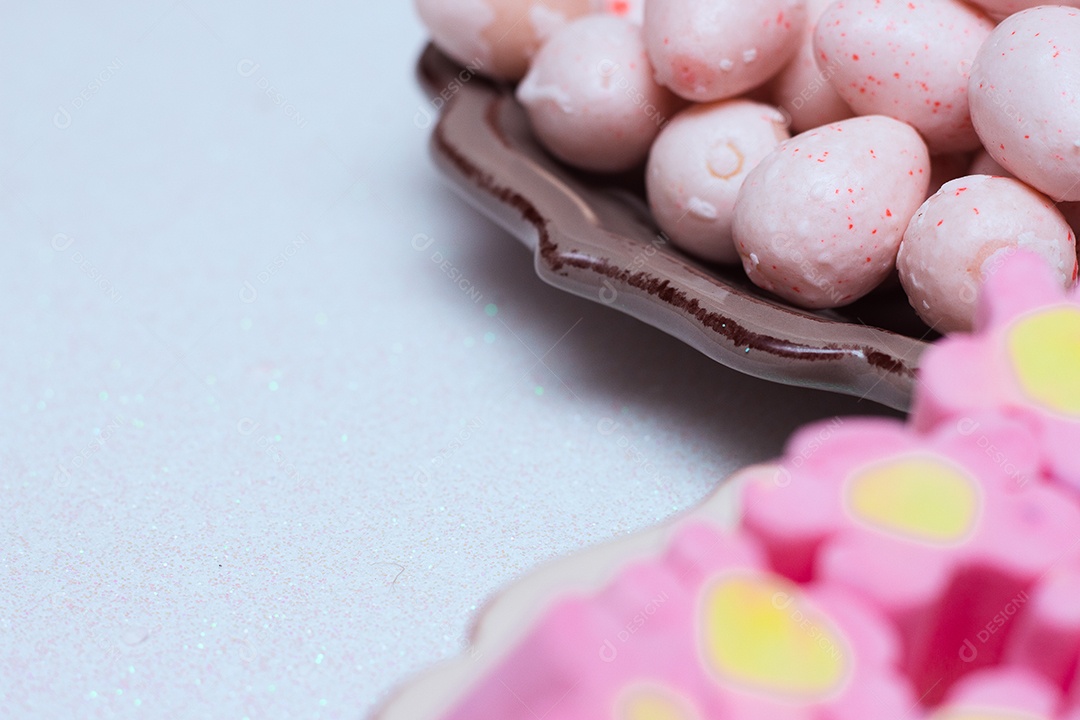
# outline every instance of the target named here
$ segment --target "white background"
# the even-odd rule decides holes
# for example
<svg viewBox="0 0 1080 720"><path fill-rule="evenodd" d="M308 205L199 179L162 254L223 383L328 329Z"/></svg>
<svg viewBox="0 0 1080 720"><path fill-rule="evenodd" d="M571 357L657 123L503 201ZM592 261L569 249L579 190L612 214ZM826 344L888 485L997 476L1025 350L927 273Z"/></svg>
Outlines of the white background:
<svg viewBox="0 0 1080 720"><path fill-rule="evenodd" d="M360 718L414 672L461 650L476 610L493 592L544 560L649 526L697 502L734 468L778 454L791 429L812 419L881 409L838 397L770 385L735 374L638 322L542 285L524 248L464 205L440 181L426 155L427 134L413 122L425 100L413 77L424 34L407 3L275 3L166 2L6 3L0 36L5 69L0 76L0 285L5 303L0 319L0 562L0 714L4 717ZM445 257L464 279L455 283L437 264ZM412 247L418 233L434 240L423 252Z"/></svg>

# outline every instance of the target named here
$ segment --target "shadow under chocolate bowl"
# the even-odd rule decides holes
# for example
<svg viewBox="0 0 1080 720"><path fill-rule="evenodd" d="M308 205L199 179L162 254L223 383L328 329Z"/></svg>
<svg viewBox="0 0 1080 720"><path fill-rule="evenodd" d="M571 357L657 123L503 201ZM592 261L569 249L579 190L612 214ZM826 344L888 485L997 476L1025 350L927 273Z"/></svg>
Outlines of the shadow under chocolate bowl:
<svg viewBox="0 0 1080 720"><path fill-rule="evenodd" d="M441 113L432 130L430 145L435 164L459 194L533 250L537 275L557 288L618 309L677 338L721 364L753 376L785 384L823 389L868 399L899 410L908 409L919 358L933 336L912 311L899 287L886 287L843 309L815 313L795 308L753 286L739 267L712 266L688 257L664 241L647 209L640 172L606 178L574 171L548 155L533 138L525 111L514 99L512 87L489 82L453 62L429 44L418 61L417 75Z"/></svg>

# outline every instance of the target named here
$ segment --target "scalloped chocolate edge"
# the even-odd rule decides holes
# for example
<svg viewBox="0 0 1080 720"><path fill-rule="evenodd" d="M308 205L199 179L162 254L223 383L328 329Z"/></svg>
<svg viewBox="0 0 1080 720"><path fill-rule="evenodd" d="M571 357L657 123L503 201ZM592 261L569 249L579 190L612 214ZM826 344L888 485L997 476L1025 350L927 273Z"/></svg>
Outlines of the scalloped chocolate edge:
<svg viewBox="0 0 1080 720"><path fill-rule="evenodd" d="M854 395L903 411L909 407L917 362L928 343L882 329L817 315L785 305L666 248L655 250L656 229L640 217L639 209L610 192L610 188L561 166L540 150L527 131L527 121L510 88L475 78L460 80L461 69L430 45L419 60L418 76L434 96L453 87L429 141L435 163L463 197L534 250L537 274L546 282L571 293L612 306L674 336L726 366L762 379Z"/></svg>

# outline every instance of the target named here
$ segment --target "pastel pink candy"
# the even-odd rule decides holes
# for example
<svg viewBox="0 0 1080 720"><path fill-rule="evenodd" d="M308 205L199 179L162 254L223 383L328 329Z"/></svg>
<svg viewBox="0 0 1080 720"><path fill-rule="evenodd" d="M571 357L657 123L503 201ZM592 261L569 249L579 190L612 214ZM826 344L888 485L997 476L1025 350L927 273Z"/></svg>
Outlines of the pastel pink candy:
<svg viewBox="0 0 1080 720"><path fill-rule="evenodd" d="M1026 9L1042 5L1050 4L1044 0L971 0L971 4L981 8L994 18L1001 19L1020 11ZM1074 7L1080 6L1080 0L1058 0L1051 4Z"/></svg>
<svg viewBox="0 0 1080 720"><path fill-rule="evenodd" d="M519 80L527 71L529 62L542 43L569 20L585 15L594 9L590 0L414 0L418 13L438 47L457 62L485 76L508 80Z"/></svg>
<svg viewBox="0 0 1080 720"><path fill-rule="evenodd" d="M729 100L710 104L695 105L679 113L661 131L650 151L646 172L647 199L655 221L676 246L693 255L709 261L731 263L740 261L731 236L735 202L743 182L752 169L782 141L788 138L783 117L774 107L744 100Z"/></svg>
<svg viewBox="0 0 1080 720"><path fill-rule="evenodd" d="M516 96L527 111L534 133L546 148L566 163L589 171L610 172L630 170L644 161L654 140L667 120L682 104L670 92L655 83L638 24L624 18L598 14L577 19L558 30L537 53L528 72L517 88Z"/></svg>
<svg viewBox="0 0 1080 720"><path fill-rule="evenodd" d="M1028 668L1038 673L1060 690L1067 690L1073 683L1073 675L1080 657L1080 565L1074 557L1071 562L1062 562L1060 567L1053 568L1033 592L1023 612L1015 621L1015 629L1009 638L1004 657L1007 663Z"/></svg>
<svg viewBox="0 0 1080 720"><path fill-rule="evenodd" d="M807 0L808 17L798 51L794 57L771 82L772 101L790 115L792 131L802 132L851 117L854 113L850 107L837 93L829 81L836 68L830 66L823 69L818 66L813 45L814 30L818 19L833 0Z"/></svg>
<svg viewBox="0 0 1080 720"><path fill-rule="evenodd" d="M1062 698L1060 691L1041 677L1025 668L1011 667L997 667L975 672L960 680L949 693L945 702L933 713L934 720L946 720L950 718L996 718L1000 720L1048 720L1055 717Z"/></svg>
<svg viewBox="0 0 1080 720"><path fill-rule="evenodd" d="M933 153L944 153L978 149L979 139L975 132L968 108L968 83L965 68L970 67L980 46L995 27L984 14L959 0L939 0L912 2L905 0L839 0L828 7L817 23L814 41L819 67L830 70L831 84L858 115L885 114L913 125L922 135Z"/></svg>
<svg viewBox="0 0 1080 720"><path fill-rule="evenodd" d="M808 579L848 588L879 609L897 625L905 644L904 666L920 694L943 691L965 671L997 661L1006 632L979 634L1003 607L1016 602L1059 557L1060 548L1073 541L1080 523L1080 510L1068 495L1037 481L1033 438L1021 424L990 416L922 438L908 433L899 423L857 421L827 430L812 427L797 435L784 460L788 474L775 483L759 482L746 488L743 525L761 541L776 569L800 580ZM966 645L973 657L965 661L960 653Z"/></svg>
<svg viewBox="0 0 1080 720"><path fill-rule="evenodd" d="M1057 201L1080 201L1080 185L1077 170L1080 159L1080 94L1076 82L1080 60L1080 10L1065 6L1044 5L1019 12L1003 20L980 48L971 71L969 92L971 119L986 149L996 161L1019 178Z"/></svg>
<svg viewBox="0 0 1080 720"><path fill-rule="evenodd" d="M729 568L755 570L761 566L757 549L742 540L718 538L716 532L698 526L679 533L663 557L626 568L613 583L596 597L572 597L557 602L509 655L450 712L443 720L516 720L553 715L568 720L609 714L623 688L638 677L664 689L674 697L695 696L695 711L721 712L723 704L707 705L712 683L703 667L685 664L697 654L692 629L694 621L694 595L712 571ZM631 634L627 626L639 617L649 621ZM667 663L655 663L659 657L671 658Z"/></svg>
<svg viewBox="0 0 1080 720"><path fill-rule="evenodd" d="M996 412L1022 421L1036 434L1042 472L1076 490L1080 488L1080 372L1080 302L1075 289L1067 293L1059 288L1053 274L1040 257L1018 250L1000 262L988 276L979 297L972 335L955 334L936 344L920 359L920 376L911 417L915 428L925 430L981 413Z"/></svg>
<svg viewBox="0 0 1080 720"><path fill-rule="evenodd" d="M883 419L863 419L813 424L798 431L788 443L782 464L773 482L760 481L746 486L743 498L742 526L760 541L774 570L800 583L813 580L820 549L826 541L856 524L845 507L844 486L858 470L891 459L922 453L945 457L963 466L982 468L990 463L983 444L1010 458L1009 464L988 467L984 481L1007 491L1026 485L1035 475L1038 457L1025 426L987 413L975 420L970 418L925 437L910 433L900 422Z"/></svg>
<svg viewBox="0 0 1080 720"><path fill-rule="evenodd" d="M899 647L893 631L871 610L841 590L821 588L802 589L770 577L756 548L748 540L727 535L707 524L685 526L675 534L663 556L626 567L612 583L593 597L573 597L557 601L515 647L443 720L534 720L538 717L566 720L633 720L642 716L698 720L721 717L736 720L764 720L781 716L795 720L861 720L865 717L911 719L914 698L904 681L891 669ZM708 638L716 638L714 623L733 622L719 636L732 643L744 623L754 623L754 613L764 613L765 626L773 633L780 622L788 634L769 635L773 644L758 657L800 673L801 665L785 655L788 640L805 650L808 643L823 643L818 651L836 655L844 671L806 698L753 687L750 676L739 676L739 655L724 656ZM736 601L734 617L724 620L715 603L718 597ZM742 597L758 592L755 583L762 583L766 594L739 611ZM734 671L724 663L735 658ZM751 671L762 669L751 660Z"/></svg>
<svg viewBox="0 0 1080 720"><path fill-rule="evenodd" d="M686 99L702 102L733 98L767 81L783 67L796 52L806 18L806 2L802 0L655 0L645 4L644 23L645 39L658 81Z"/></svg>
<svg viewBox="0 0 1080 720"><path fill-rule="evenodd" d="M642 24L644 13L644 0L595 0L603 12L628 19L638 24Z"/></svg>
<svg viewBox="0 0 1080 720"><path fill-rule="evenodd" d="M1012 618L1023 613L1037 580L1061 559L1062 549L1076 541L1080 511L1066 494L1046 485L1034 484L1010 498L999 488L996 503L992 487L986 485L981 525L964 545L948 548L899 541L865 529L849 530L831 540L822 551L819 567L821 582L847 587L884 612L897 626L908 650L904 666L920 694L931 701L967 671L999 662L1015 626Z"/></svg>
<svg viewBox="0 0 1080 720"><path fill-rule="evenodd" d="M1056 270L1056 281L1059 287L1071 287L1077 276L1077 253L1075 236L1064 218L1048 198L1016 179L978 175L958 178L947 183L921 206L911 219L898 253L897 268L911 306L928 325L941 333L971 330L978 287L999 263L1002 254L1021 248L1040 254Z"/></svg>
<svg viewBox="0 0 1080 720"><path fill-rule="evenodd" d="M891 274L906 225L925 198L930 171L930 159L925 143L911 126L886 116L854 117L802 133L780 144L749 173L738 194L733 225L735 244L750 281L800 307L818 309L845 306L870 292Z"/></svg>

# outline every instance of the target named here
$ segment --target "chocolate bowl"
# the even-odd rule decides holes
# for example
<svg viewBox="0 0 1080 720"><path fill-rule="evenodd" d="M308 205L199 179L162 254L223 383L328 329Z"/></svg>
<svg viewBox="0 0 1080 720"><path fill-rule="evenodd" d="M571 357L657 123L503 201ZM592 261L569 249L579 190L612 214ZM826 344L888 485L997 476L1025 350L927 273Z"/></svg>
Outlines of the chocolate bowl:
<svg viewBox="0 0 1080 720"><path fill-rule="evenodd" d="M756 377L785 384L822 389L868 399L899 410L908 409L919 359L933 333L917 319L898 287L882 289L859 302L838 310L811 312L796 308L752 285L739 267L713 266L688 257L668 243L651 218L644 199L642 171L613 177L589 175L565 166L544 151L532 136L524 109L514 99L512 86L492 83L451 61L429 44L418 61L417 75L432 99L416 116L417 125L432 127L430 149L436 165L458 194L533 250L537 275L552 286L622 311L677 338L725 366Z"/></svg>

